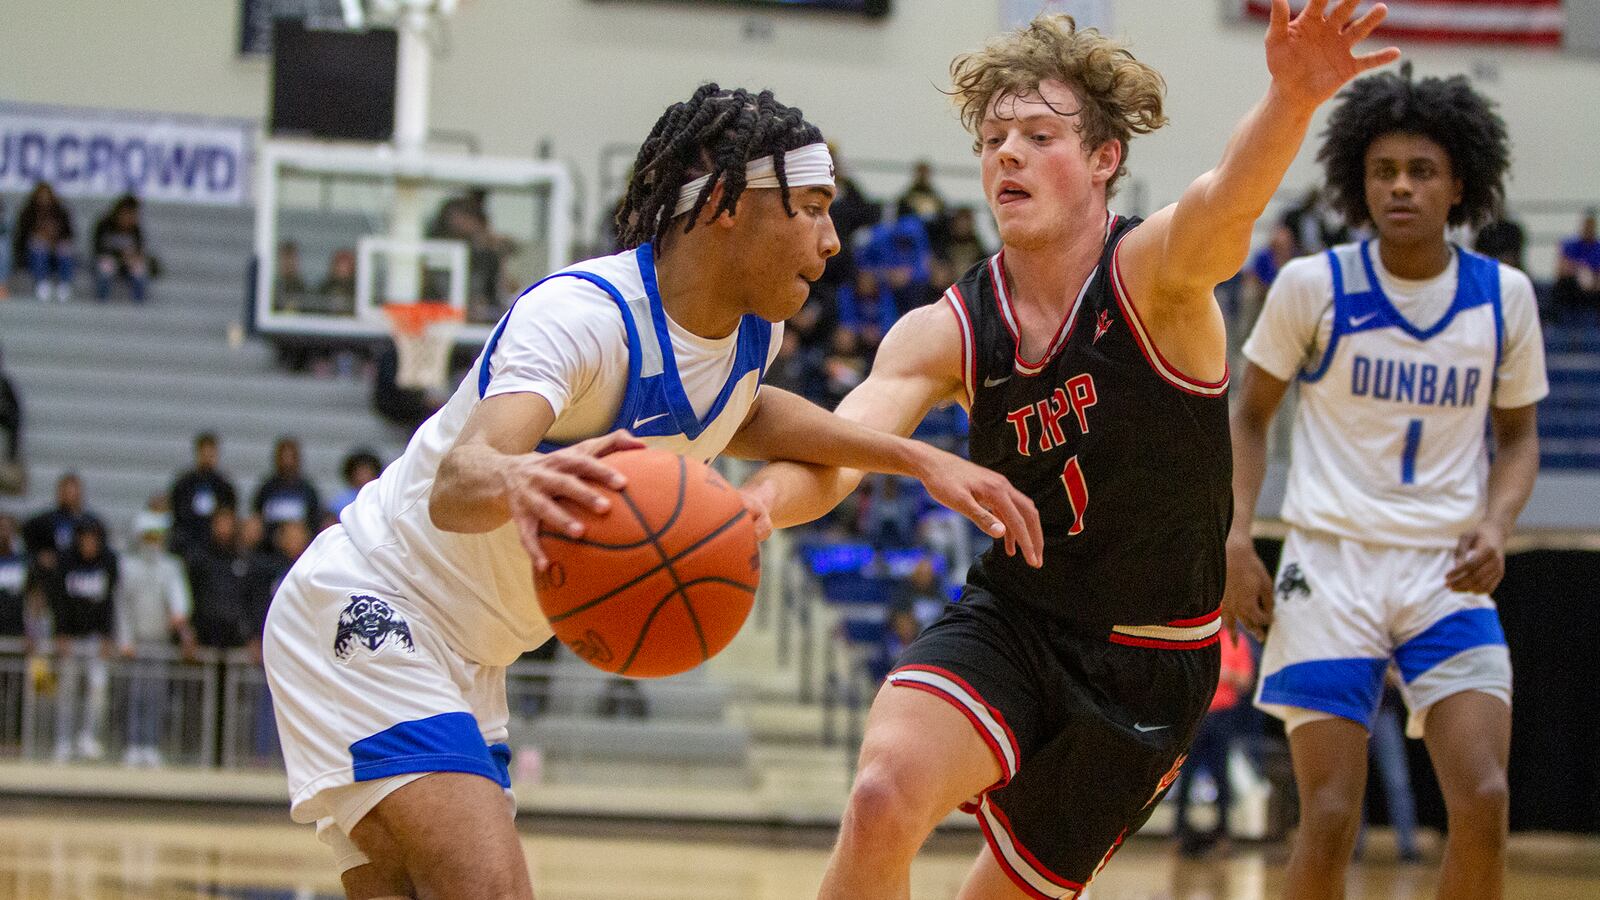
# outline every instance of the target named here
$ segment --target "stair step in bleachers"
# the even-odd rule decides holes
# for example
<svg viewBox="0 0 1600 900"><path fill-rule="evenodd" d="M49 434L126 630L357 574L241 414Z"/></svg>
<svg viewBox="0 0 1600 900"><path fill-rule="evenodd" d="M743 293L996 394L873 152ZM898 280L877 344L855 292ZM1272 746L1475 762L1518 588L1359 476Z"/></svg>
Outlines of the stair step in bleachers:
<svg viewBox="0 0 1600 900"><path fill-rule="evenodd" d="M353 446L369 446L387 461L400 453L406 437L378 419L368 408L369 384L358 378L322 379L279 371L271 348L258 340L230 346L242 318L254 223L253 209L146 205L145 228L163 269L143 306L129 303L121 286L106 305L86 298L92 286L87 265L80 267L76 299L65 304L34 302L25 274L13 280L14 300L0 303L0 337L6 367L25 403L24 451L29 470L29 492L23 497L0 497L0 509L24 514L49 506L58 474L74 470L84 477L87 502L115 528L122 528L150 495L165 491L175 474L189 466L193 434L214 429L223 440L223 467L233 475L246 500L268 468L271 442L282 433L301 438L305 469L327 498L340 490L339 464ZM363 216L319 216L295 213L283 218L305 234L309 245L351 245L366 230ZM86 236L106 204L102 201L70 200L78 232ZM319 278L326 261L307 257L306 278Z"/></svg>

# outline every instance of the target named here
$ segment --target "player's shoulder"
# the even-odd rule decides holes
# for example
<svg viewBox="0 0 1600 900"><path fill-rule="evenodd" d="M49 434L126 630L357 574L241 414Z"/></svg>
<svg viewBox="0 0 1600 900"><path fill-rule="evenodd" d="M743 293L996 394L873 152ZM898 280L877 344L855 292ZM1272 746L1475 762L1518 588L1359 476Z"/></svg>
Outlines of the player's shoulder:
<svg viewBox="0 0 1600 900"><path fill-rule="evenodd" d="M1502 262L1495 262L1498 268L1501 293L1503 302L1535 302L1535 289L1530 276L1520 269Z"/></svg>

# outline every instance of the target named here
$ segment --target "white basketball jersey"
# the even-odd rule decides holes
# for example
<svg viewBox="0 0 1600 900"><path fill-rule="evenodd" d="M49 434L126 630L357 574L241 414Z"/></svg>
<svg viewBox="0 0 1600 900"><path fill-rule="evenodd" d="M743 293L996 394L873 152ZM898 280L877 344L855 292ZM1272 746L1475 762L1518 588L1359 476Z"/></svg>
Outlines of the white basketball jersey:
<svg viewBox="0 0 1600 900"><path fill-rule="evenodd" d="M484 665L503 666L552 636L535 600L532 565L512 522L482 535L440 531L430 521L429 500L438 466L452 446L474 407L486 396L521 390L545 391L538 376L517 371L517 343L540 340L552 330L537 320L579 291L585 302L615 304L617 338L626 330L628 375L622 396L592 396L582 402L617 410L609 428L569 437L573 441L625 427L649 445L704 461L719 455L739 429L752 406L781 327L746 315L735 337L719 342L696 341L667 320L657 291L651 246L579 263L545 279L524 293L501 321L474 366L445 406L417 430L403 455L361 491L340 517L353 543L380 573L412 588L408 601L427 608L452 645L468 658ZM571 434L567 423L594 411L573 406L563 409L553 401L558 413L551 434ZM692 366L720 377L708 386L704 377L687 393L679 372ZM540 451L559 449L559 444L545 443Z"/></svg>
<svg viewBox="0 0 1600 900"><path fill-rule="evenodd" d="M1501 278L1527 278L1487 258L1456 248L1456 259L1443 275L1420 286L1435 289L1453 280L1453 298L1441 314L1416 322L1406 316L1433 312L1398 303L1386 293L1374 263L1375 247L1368 242L1334 247L1322 257L1303 260L1279 277L1305 278L1310 267L1323 267L1316 275L1332 279L1332 303L1325 307L1310 342L1292 349L1303 361L1283 519L1298 527L1369 542L1412 547L1451 547L1483 514L1488 464L1485 436L1490 405L1521 406L1545 395L1542 350L1537 355L1537 377L1525 375L1512 391L1499 390L1506 338ZM1245 354L1271 372L1273 351L1264 346L1269 317L1265 311ZM1520 321L1533 314L1531 288L1517 292ZM1517 368L1526 369L1528 352L1521 352Z"/></svg>

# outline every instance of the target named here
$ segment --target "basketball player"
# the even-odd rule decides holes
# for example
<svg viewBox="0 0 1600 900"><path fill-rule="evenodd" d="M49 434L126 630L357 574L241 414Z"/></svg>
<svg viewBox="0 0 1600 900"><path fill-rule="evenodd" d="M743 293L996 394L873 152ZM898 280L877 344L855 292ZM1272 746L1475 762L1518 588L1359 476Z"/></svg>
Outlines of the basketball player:
<svg viewBox="0 0 1600 900"><path fill-rule="evenodd" d="M912 858L933 827L958 806L976 814L988 840L960 894L961 898L1075 897L1149 813L1176 775L1215 688L1225 540L1231 506L1224 325L1212 290L1246 259L1251 229L1296 153L1315 108L1355 74L1396 58L1398 51L1351 55L1386 13L1381 5L1354 21L1355 0L1330 8L1315 0L1291 22L1286 0L1277 0L1265 43L1272 86L1238 127L1219 166L1196 180L1179 201L1142 222L1107 211L1132 136L1163 125L1161 77L1114 41L1060 16L1043 18L953 62L954 92L981 159L984 188L1005 248L966 273L936 306L914 310L885 337L870 377L840 405L839 414L908 434L934 403L954 400L970 410L972 459L1003 473L1036 502L1045 530L1045 566L1036 571L992 550L972 569L963 597L909 647L872 705L857 778L821 895L832 900L905 900ZM857 475L778 464L760 472L749 487L767 498L779 526L818 516L847 492Z"/></svg>
<svg viewBox="0 0 1600 900"><path fill-rule="evenodd" d="M1286 880L1290 898L1339 898L1359 825L1367 771L1366 741L1391 659L1401 673L1411 736L1425 738L1449 813L1440 897L1500 898L1506 833L1511 671L1503 634L1489 593L1504 576L1506 540L1531 492L1539 461L1534 404L1548 393L1534 292L1524 273L1447 243L1447 227L1489 222L1499 210L1509 152L1504 124L1464 77L1414 79L1408 68L1355 82L1331 115L1321 153L1330 193L1348 223L1375 228L1377 238L1290 262L1275 282L1244 352L1249 361L1233 421L1236 513L1229 538L1226 612L1257 633L1269 626L1256 703L1286 723L1300 800L1301 820ZM1253 549L1250 527L1265 469L1267 429L1290 381L1300 386L1283 518L1291 525L1275 587ZM1486 419L1495 434L1493 463L1485 451Z"/></svg>
<svg viewBox="0 0 1600 900"><path fill-rule="evenodd" d="M547 565L537 539L543 529L579 536L583 528L561 502L606 509L600 486L622 487L622 477L602 460L613 451L650 444L706 461L722 452L860 466L922 478L931 493L1038 562L1039 524L1029 501L997 475L954 456L832 416L792 395L758 385L780 342L781 321L796 312L839 243L829 216L833 167L818 129L771 96L704 86L667 110L643 145L617 222L628 252L577 264L533 286L507 312L453 398L417 431L404 455L361 493L288 574L270 610L264 654L283 741L294 819L313 823L335 850L349 897L530 898L531 886L508 804L506 665L552 635L535 602L534 568ZM761 530L771 531L759 502L748 500Z"/></svg>

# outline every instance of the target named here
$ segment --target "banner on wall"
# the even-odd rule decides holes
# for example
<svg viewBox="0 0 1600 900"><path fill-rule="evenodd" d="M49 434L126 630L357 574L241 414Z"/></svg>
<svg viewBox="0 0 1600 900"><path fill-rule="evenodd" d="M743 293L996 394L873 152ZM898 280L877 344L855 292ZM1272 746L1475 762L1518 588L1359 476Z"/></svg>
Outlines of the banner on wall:
<svg viewBox="0 0 1600 900"><path fill-rule="evenodd" d="M234 206L247 202L255 124L251 122L126 111L107 111L0 102L0 192L26 192L38 181L50 181L59 194L70 196L113 196L131 192L145 200Z"/></svg>
<svg viewBox="0 0 1600 900"><path fill-rule="evenodd" d="M1038 15L1046 13L1064 13L1073 16L1078 28L1094 27L1104 33L1109 33L1111 29L1113 0L1002 0L1001 8L1002 30L1012 30L1024 27Z"/></svg>
<svg viewBox="0 0 1600 900"><path fill-rule="evenodd" d="M1565 17L1562 0L1412 0L1388 3L1388 17L1376 34L1380 38L1451 43L1561 47L1565 25ZM1264 21L1270 18L1271 0L1239 0L1241 12L1244 16ZM1291 0L1291 7L1296 13L1305 6L1306 0ZM1363 0L1358 11L1363 14L1373 4L1374 0Z"/></svg>

